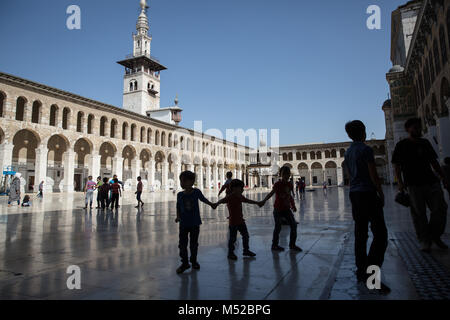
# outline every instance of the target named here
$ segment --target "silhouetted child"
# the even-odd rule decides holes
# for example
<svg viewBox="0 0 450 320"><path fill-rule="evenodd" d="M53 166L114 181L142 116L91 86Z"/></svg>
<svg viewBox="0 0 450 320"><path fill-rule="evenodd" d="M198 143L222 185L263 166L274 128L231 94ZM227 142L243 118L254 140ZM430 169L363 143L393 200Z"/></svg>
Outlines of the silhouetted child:
<svg viewBox="0 0 450 320"><path fill-rule="evenodd" d="M289 248L294 251L301 253L302 249L296 245L297 233L297 223L294 218L292 211L296 212L295 200L292 195L293 191L293 185L289 180L291 175L290 168L284 165L280 170L281 180L275 183L272 190L261 203L264 203L274 195L276 195L273 214L275 223L275 226L273 234L272 246L272 250L277 251L284 251L283 247L279 246L279 235L282 227L283 219L290 225L290 237Z"/></svg>
<svg viewBox="0 0 450 320"><path fill-rule="evenodd" d="M242 203L246 203L259 205L261 208L264 204L262 202L258 202L248 199L242 195L245 185L241 180L235 179L229 183L229 194L225 198L218 201L217 205L225 203L228 205L229 217L229 240L228 247L229 249L228 254L228 258L232 260L237 260L237 256L234 254L235 244L237 236L237 232L239 231L242 237L243 243L243 255L246 256L253 257L257 255L249 250L249 233L243 216L242 207Z"/></svg>
<svg viewBox="0 0 450 320"><path fill-rule="evenodd" d="M138 203L136 207L137 208L141 207L139 206L144 206L144 202L141 200L141 196L143 191L143 184L141 180L141 176L137 177L137 181L138 181L137 185L136 198Z"/></svg>
<svg viewBox="0 0 450 320"><path fill-rule="evenodd" d="M106 178L103 178L103 183L99 188L98 193L101 205L101 207L103 210L109 206L109 197L110 185L108 182L108 178L104 177Z"/></svg>
<svg viewBox="0 0 450 320"><path fill-rule="evenodd" d="M179 228L179 253L181 258L182 264L176 271L179 275L191 267L189 263L187 246L189 241L190 247L190 261L194 269L200 269L200 266L197 260L198 243L201 221L199 206L199 200L215 209L217 205L212 203L206 199L200 190L193 188L196 176L192 171L183 171L179 177L181 186L183 190L177 194L177 217L175 221L176 223L180 223Z"/></svg>
<svg viewBox="0 0 450 320"><path fill-rule="evenodd" d="M29 195L25 195L21 205L23 207L29 207L31 206L30 197Z"/></svg>
<svg viewBox="0 0 450 320"><path fill-rule="evenodd" d="M230 184L232 180L232 172L227 172L226 175L227 180L225 182L221 188L218 194L218 196L220 196L222 192L226 191L225 192L225 193L227 196L230 192Z"/></svg>
<svg viewBox="0 0 450 320"><path fill-rule="evenodd" d="M121 186L118 179L116 178L112 180L114 181L113 182L110 187L111 189L112 196L111 201L111 209L116 208L114 209L118 209L119 205L119 199L121 195Z"/></svg>
<svg viewBox="0 0 450 320"><path fill-rule="evenodd" d="M375 265L381 268L388 243L388 233L385 223L383 210L384 202L384 195L377 172L373 150L365 144L366 136L366 129L364 124L358 120L346 123L345 128L348 136L354 141L345 153L345 161L351 178L349 195L352 205L352 215L355 222L355 257L357 269L357 280L365 284L368 277L367 270L369 266ZM367 250L368 231L369 222L373 237L372 243L368 255ZM388 292L391 290L382 283L382 292Z"/></svg>

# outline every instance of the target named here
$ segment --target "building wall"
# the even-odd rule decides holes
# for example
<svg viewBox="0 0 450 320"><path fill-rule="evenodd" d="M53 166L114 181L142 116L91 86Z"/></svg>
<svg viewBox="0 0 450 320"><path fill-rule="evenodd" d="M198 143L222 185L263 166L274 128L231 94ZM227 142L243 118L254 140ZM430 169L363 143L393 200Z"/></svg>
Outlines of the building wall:
<svg viewBox="0 0 450 320"><path fill-rule="evenodd" d="M166 190L178 187L178 176L181 170L191 169L197 173L197 186L216 187L224 178L224 170L234 170L237 176L240 172L245 172L247 165L245 158L246 149L242 146L196 133L190 130L160 122L131 112L13 76L0 73L0 97L2 109L0 116L0 169L13 164L22 172L27 184L31 184L27 191L37 187L40 181L45 180L48 191L72 191L80 183L74 183L74 176L83 183L88 175L96 176L117 174L124 179L129 187L134 187L137 176L145 175L145 184L154 188ZM15 118L22 112L17 113L17 103L20 96L25 99L23 120ZM51 109L58 109L55 125L50 125Z"/></svg>

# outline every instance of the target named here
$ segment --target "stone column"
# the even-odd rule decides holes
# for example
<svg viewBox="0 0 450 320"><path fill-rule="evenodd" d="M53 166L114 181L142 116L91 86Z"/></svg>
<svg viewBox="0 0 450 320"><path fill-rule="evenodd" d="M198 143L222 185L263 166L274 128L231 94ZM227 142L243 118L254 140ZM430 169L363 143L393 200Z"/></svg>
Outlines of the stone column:
<svg viewBox="0 0 450 320"><path fill-rule="evenodd" d="M12 158L14 145L11 143L6 142L0 145L0 177L1 175L2 177L4 168L12 165Z"/></svg>
<svg viewBox="0 0 450 320"><path fill-rule="evenodd" d="M339 186L343 186L344 182L343 181L343 174L342 167L338 167L337 170L337 185Z"/></svg>
<svg viewBox="0 0 450 320"><path fill-rule="evenodd" d="M89 165L90 173L94 179L99 176L100 176L101 160L101 156L94 151L93 150L93 154L90 157Z"/></svg>
<svg viewBox="0 0 450 320"><path fill-rule="evenodd" d="M167 162L163 162L162 165L162 173L161 190L169 190L168 181L168 177L169 165Z"/></svg>
<svg viewBox="0 0 450 320"><path fill-rule="evenodd" d="M174 189L176 190L180 189L180 185L179 176L180 175L182 171L182 167L181 163L175 163L174 166Z"/></svg>
<svg viewBox="0 0 450 320"><path fill-rule="evenodd" d="M272 182L273 177L270 173L268 176L268 188L272 189L273 185L273 180Z"/></svg>
<svg viewBox="0 0 450 320"><path fill-rule="evenodd" d="M217 165L214 165L213 170L213 189L216 190L218 189L218 186L219 174Z"/></svg>
<svg viewBox="0 0 450 320"><path fill-rule="evenodd" d="M155 161L152 159L148 161L148 168L147 166L148 174L148 179L149 189L153 189L153 187L155 179Z"/></svg>
<svg viewBox="0 0 450 320"><path fill-rule="evenodd" d="M64 153L63 159L64 158L64 170L63 191L65 192L73 192L74 190L74 175L75 157L75 153L73 150L69 150ZM94 179L97 177L95 176L92 178Z"/></svg>
<svg viewBox="0 0 450 320"><path fill-rule="evenodd" d="M312 170L309 171L310 181L310 185L312 188L313 184L313 175Z"/></svg>
<svg viewBox="0 0 450 320"><path fill-rule="evenodd" d="M40 181L41 182L46 180L47 172L47 159L49 150L48 150L47 146L40 146L40 147L36 149L35 168L35 180L34 191L38 193Z"/></svg>
<svg viewBox="0 0 450 320"><path fill-rule="evenodd" d="M133 189L134 190L137 185L137 177L141 175L140 174L141 160L136 158L131 161L132 180L131 185Z"/></svg>
<svg viewBox="0 0 450 320"><path fill-rule="evenodd" d="M119 180L122 180L123 178L123 157L115 156L112 160L112 175L117 175Z"/></svg>
<svg viewBox="0 0 450 320"><path fill-rule="evenodd" d="M211 167L209 164L206 168L206 189L210 190L211 186Z"/></svg>
<svg viewBox="0 0 450 320"><path fill-rule="evenodd" d="M221 185L223 185L225 181L225 168L226 167L222 166L220 172L221 173L220 180Z"/></svg>
<svg viewBox="0 0 450 320"><path fill-rule="evenodd" d="M201 164L199 165L198 166L198 174L197 185L199 189L203 189L204 188L203 183L203 165Z"/></svg>

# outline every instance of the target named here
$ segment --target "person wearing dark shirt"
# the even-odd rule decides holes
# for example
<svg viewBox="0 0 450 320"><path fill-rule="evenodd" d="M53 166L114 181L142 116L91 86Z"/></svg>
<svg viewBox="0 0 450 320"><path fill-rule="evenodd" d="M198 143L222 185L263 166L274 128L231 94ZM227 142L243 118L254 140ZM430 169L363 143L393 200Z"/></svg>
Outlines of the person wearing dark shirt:
<svg viewBox="0 0 450 320"><path fill-rule="evenodd" d="M225 194L228 195L230 192L230 184L232 180L232 172L227 172L226 175L227 180L225 182L221 188L218 194L219 197L225 190Z"/></svg>
<svg viewBox="0 0 450 320"><path fill-rule="evenodd" d="M194 269L200 269L200 266L197 260L198 244L201 221L199 206L199 200L215 209L218 206L207 200L199 189L194 189L193 186L195 182L196 174L190 171L185 171L180 174L180 186L184 189L177 194L177 217L175 222L179 224L179 247L182 264L176 271L179 275L191 267L188 260L190 260ZM188 243L189 241L191 257L188 259L188 251L187 249Z"/></svg>
<svg viewBox="0 0 450 320"><path fill-rule="evenodd" d="M234 252L235 248L235 244L237 237L237 232L239 231L243 240L243 256L253 257L257 255L249 250L249 235L245 220L243 217L242 207L242 203L246 203L259 205L261 207L264 203L254 201L246 198L242 194L244 190L244 183L240 180L236 179L231 181L229 186L230 192L225 198L220 200L217 205L225 203L228 205L229 217L229 239L228 248L229 246L228 257L231 260L236 260L238 259Z"/></svg>
<svg viewBox="0 0 450 320"><path fill-rule="evenodd" d="M392 158L398 185L399 192L409 191L411 215L418 239L421 243L421 250L429 253L433 241L440 249L446 249L449 247L440 239L446 228L447 206L439 178L448 191L448 181L438 161L438 157L430 142L422 137L422 126L420 118L413 118L406 121L405 128L409 135L406 139L399 141L395 147ZM429 222L426 213L427 205L431 212Z"/></svg>
<svg viewBox="0 0 450 320"><path fill-rule="evenodd" d="M350 198L352 205L352 214L355 224L354 228L355 240L355 260L357 268L356 274L358 282L366 282L368 277L367 270L369 266L375 265L381 268L384 260L385 253L388 243L388 234L384 218L383 205L384 207L384 195L376 169L374 154L372 149L365 144L366 136L366 129L364 124L358 120L346 123L345 128L348 136L354 141L345 153L345 160L350 176ZM368 232L369 222L373 236L373 240L370 247L369 254L367 254L367 248ZM390 289L382 282L380 290L381 293L389 293Z"/></svg>
<svg viewBox="0 0 450 320"><path fill-rule="evenodd" d="M117 178L113 179L113 184L110 185L111 195L112 193L111 204L111 209L116 208L114 209L118 209L119 207L119 199L121 195L121 186Z"/></svg>
<svg viewBox="0 0 450 320"><path fill-rule="evenodd" d="M110 185L108 182L108 178L104 177L106 178L103 178L103 182L99 188L98 190L98 194L100 201L102 210L103 210L109 206L109 197Z"/></svg>
<svg viewBox="0 0 450 320"><path fill-rule="evenodd" d="M272 251L284 251L283 247L279 246L279 235L281 231L282 221L284 218L290 226L290 239L289 246L292 251L300 252L303 250L296 245L297 235L297 223L292 212L292 211L296 212L295 200L292 195L293 193L293 185L289 181L291 175L290 168L284 165L280 170L281 180L275 183L272 190L261 203L264 203L274 195L276 195L275 199L273 216L274 216L275 225L273 234L272 247Z"/></svg>
<svg viewBox="0 0 450 320"><path fill-rule="evenodd" d="M140 176L136 178L138 182L137 185L136 198L138 203L136 207L134 208L139 208L140 206L144 206L144 202L141 200L141 196L143 191L143 184L141 180L142 180Z"/></svg>

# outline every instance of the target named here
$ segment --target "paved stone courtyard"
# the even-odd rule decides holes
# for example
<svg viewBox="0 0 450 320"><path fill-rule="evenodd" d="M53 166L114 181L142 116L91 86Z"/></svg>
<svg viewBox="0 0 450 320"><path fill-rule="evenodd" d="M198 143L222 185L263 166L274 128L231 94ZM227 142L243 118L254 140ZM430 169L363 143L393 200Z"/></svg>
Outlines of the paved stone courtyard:
<svg viewBox="0 0 450 320"><path fill-rule="evenodd" d="M227 258L227 243L228 232L226 206L221 206L216 211L201 205L203 221L200 236L199 261L202 270L176 275L175 270L179 264L177 243L178 239L178 226L175 222L175 195L171 193L146 193L143 199L146 203L142 211L136 210L132 192L126 194L117 213L103 213L95 209L87 212L82 209L84 205L82 194L48 194L43 200L35 199L31 208L7 208L5 196L0 198L0 299L347 299L448 299L450 253L433 248L432 254L417 253L409 212L393 202L394 189L386 188L386 205L385 212L389 233L389 246L381 277L393 290L388 296L377 295L358 285L354 279L353 238L351 212L347 188L331 188L326 195L319 189L307 192L305 201L296 200L299 212L294 215L299 222L299 245L305 250L301 253L273 253L270 249L273 225L271 200L261 209L256 206L243 205L251 238L251 249L257 254L256 258L243 258L231 263ZM81 290L67 290L67 268L70 264L81 267ZM261 199L268 191L246 191L248 198ZM287 247L289 227L283 227L281 245ZM216 193L204 192L213 201L217 200ZM449 242L450 227L443 239ZM236 253L240 253L241 245L239 240Z"/></svg>

